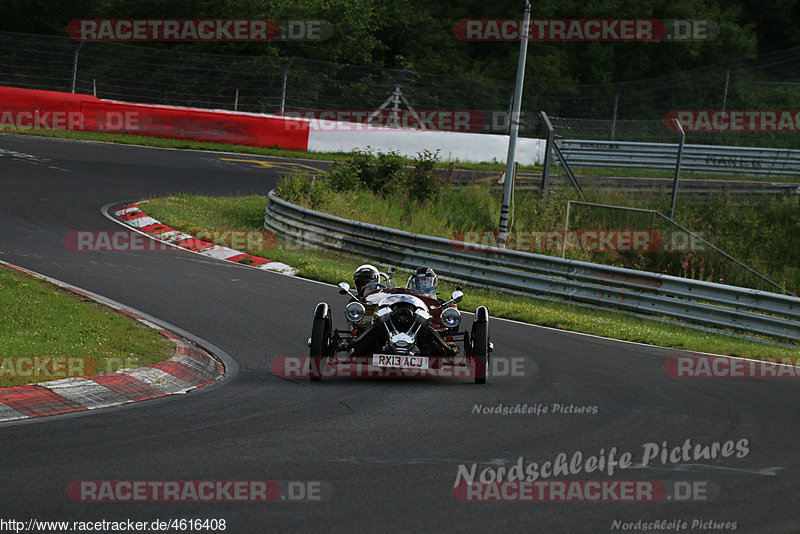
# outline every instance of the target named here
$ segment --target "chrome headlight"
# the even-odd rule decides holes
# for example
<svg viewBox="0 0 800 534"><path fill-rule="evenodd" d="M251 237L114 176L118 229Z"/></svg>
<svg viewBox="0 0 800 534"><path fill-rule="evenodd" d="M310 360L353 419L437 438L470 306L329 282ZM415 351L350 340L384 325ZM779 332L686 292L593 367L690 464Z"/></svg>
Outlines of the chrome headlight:
<svg viewBox="0 0 800 534"><path fill-rule="evenodd" d="M453 328L457 327L460 323L461 317L459 310L453 307L450 307L441 312L441 320L444 325L448 328Z"/></svg>
<svg viewBox="0 0 800 534"><path fill-rule="evenodd" d="M354 301L348 304L345 309L345 316L347 320L353 323L358 323L364 318L365 314L365 308L360 302Z"/></svg>

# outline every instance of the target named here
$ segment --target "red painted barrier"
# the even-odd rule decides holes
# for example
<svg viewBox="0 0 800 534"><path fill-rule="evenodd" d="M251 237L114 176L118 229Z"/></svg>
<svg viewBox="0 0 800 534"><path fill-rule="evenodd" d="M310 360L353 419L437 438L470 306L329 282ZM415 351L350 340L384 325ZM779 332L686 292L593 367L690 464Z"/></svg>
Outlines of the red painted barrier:
<svg viewBox="0 0 800 534"><path fill-rule="evenodd" d="M88 100L98 101L96 97L89 95L83 95L75 94L4 87L0 87L0 113L33 112L38 109L42 112L79 112L82 102Z"/></svg>
<svg viewBox="0 0 800 534"><path fill-rule="evenodd" d="M276 116L215 111L203 109L128 103L104 100L88 95L0 87L0 127L21 127L45 129L64 129L113 133L123 133L168 138L303 150L307 150L309 130L307 121Z"/></svg>

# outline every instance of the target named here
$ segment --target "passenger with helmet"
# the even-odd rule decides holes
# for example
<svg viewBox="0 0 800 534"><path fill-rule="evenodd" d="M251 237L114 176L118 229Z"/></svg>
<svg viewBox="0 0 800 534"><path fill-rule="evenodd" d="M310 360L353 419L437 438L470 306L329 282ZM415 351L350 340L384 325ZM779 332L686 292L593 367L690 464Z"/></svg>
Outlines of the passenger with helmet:
<svg viewBox="0 0 800 534"><path fill-rule="evenodd" d="M438 277L432 268L426 267L419 267L416 271L408 280L406 288L420 292L431 298L437 298L436 291L438 284Z"/></svg>
<svg viewBox="0 0 800 534"><path fill-rule="evenodd" d="M374 292L380 288L380 273L377 268L369 264L364 264L357 268L353 276L354 286L359 298L364 298L366 295Z"/></svg>

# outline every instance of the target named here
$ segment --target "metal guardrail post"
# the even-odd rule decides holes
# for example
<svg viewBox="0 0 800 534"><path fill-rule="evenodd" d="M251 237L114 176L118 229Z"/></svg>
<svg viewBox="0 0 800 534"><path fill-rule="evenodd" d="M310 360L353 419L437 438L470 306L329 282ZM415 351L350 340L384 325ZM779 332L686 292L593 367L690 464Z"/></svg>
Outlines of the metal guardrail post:
<svg viewBox="0 0 800 534"><path fill-rule="evenodd" d="M544 111L540 111L540 117L547 131L547 137L541 190L542 198L545 199L549 185L549 176L552 158L552 153L555 153L576 190L579 194L581 198L584 198L584 193L581 187L559 147L555 139L554 129L549 119Z"/></svg>
<svg viewBox="0 0 800 534"><path fill-rule="evenodd" d="M545 153L543 165L541 192L542 199L546 199L549 185L549 177L554 141L554 130L547 115L544 111L540 111L540 118L547 131Z"/></svg>
<svg viewBox="0 0 800 534"><path fill-rule="evenodd" d="M572 202L571 200L567 200L565 219L564 235L562 245L562 251L561 258L563 259L565 258L566 244L566 239L569 227L570 210Z"/></svg>
<svg viewBox="0 0 800 534"><path fill-rule="evenodd" d="M680 123L677 119L673 120L680 133L680 140L676 160L674 179L671 204L670 213L670 219L674 219L674 215L677 198L678 184L679 180L682 156L685 138L685 133Z"/></svg>
<svg viewBox="0 0 800 534"><path fill-rule="evenodd" d="M553 141L553 148L555 153L568 176L572 184L576 190L579 194L581 198L585 198L585 195L567 160L563 153L560 149L557 142Z"/></svg>

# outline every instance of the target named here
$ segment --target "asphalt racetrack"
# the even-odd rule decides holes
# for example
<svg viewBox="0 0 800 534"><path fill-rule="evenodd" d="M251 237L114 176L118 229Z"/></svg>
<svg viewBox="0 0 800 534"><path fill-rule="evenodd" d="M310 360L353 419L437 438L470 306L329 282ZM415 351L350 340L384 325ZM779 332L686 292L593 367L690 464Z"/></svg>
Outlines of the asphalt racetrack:
<svg viewBox="0 0 800 534"><path fill-rule="evenodd" d="M324 380L319 383L272 376L269 364L275 357L306 355L314 305L323 299L333 306L335 326L344 326L341 297L334 287L180 252L71 252L62 241L69 231L120 228L101 214L103 205L173 193L233 194L268 193L285 167L229 159L273 161L269 158L0 135L0 259L98 293L199 337L235 361L223 382L187 394L70 416L57 416L0 427L0 518L81 521L120 520L224 519L227 532L325 531L330 532L598 532L632 530L654 520L658 531L727 532L800 532L800 424L797 383L791 379L681 379L668 377L663 362L678 351L612 341L498 320L490 324L496 357L521 365L520 376L490 378L486 386L447 380ZM326 490L322 500L212 503L190 502L75 502L66 491L71 482L88 480L312 481ZM498 467L511 468L521 459L524 468L535 468L543 480L620 482L655 481L673 493L658 502L613 502L616 489L609 489L612 502L462 502L453 495L457 476L472 468L490 478ZM690 447L735 444L737 454L713 459L669 457L689 439ZM613 471L586 468L586 457L607 458L612 450L630 453L634 465ZM548 477L541 466L564 453L570 460L578 450L584 459L575 474ZM538 413L502 413L503 407L539 406Z"/></svg>

